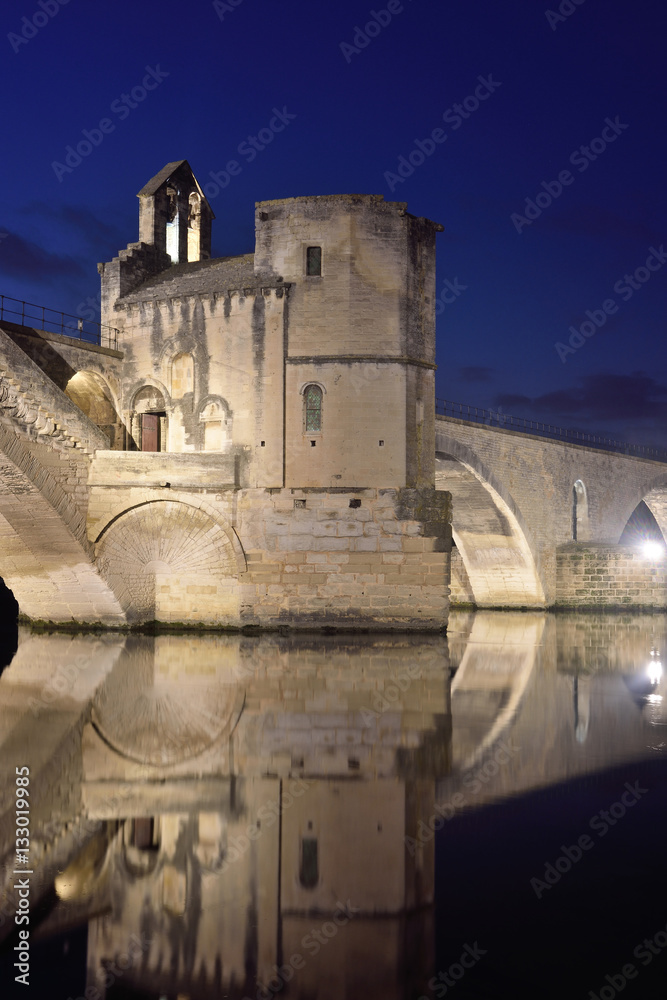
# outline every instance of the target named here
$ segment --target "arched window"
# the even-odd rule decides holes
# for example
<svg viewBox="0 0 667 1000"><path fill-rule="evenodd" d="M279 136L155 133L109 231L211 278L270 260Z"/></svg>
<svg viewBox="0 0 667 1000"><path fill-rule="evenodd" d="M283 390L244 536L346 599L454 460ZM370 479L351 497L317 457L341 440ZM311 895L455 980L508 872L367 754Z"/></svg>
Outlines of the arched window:
<svg viewBox="0 0 667 1000"><path fill-rule="evenodd" d="M172 362L171 385L171 393L172 399L181 399L188 393L193 392L194 374L194 364L192 355L188 353L182 353L175 356Z"/></svg>
<svg viewBox="0 0 667 1000"><path fill-rule="evenodd" d="M304 391L304 427L306 432L318 432L322 430L322 401L323 395L322 390L319 385L311 384L306 387Z"/></svg>
<svg viewBox="0 0 667 1000"><path fill-rule="evenodd" d="M577 480L574 484L572 498L572 538L576 541L584 541L588 539L588 503L586 487L581 480Z"/></svg>
<svg viewBox="0 0 667 1000"><path fill-rule="evenodd" d="M229 442L230 438L231 425L229 419L229 412L224 401L220 399L207 399L200 411L199 420L202 427L202 446L204 451L220 451L225 449Z"/></svg>

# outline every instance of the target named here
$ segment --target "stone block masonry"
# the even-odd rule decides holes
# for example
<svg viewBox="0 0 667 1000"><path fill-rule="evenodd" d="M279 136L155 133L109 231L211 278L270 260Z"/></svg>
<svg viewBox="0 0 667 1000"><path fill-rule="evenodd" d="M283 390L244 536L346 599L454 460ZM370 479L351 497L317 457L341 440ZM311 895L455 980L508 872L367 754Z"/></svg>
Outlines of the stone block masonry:
<svg viewBox="0 0 667 1000"><path fill-rule="evenodd" d="M239 534L247 555L247 573L240 577L240 619L244 624L281 625L303 628L441 629L447 624L451 539L449 494L429 489L365 489L357 491L310 488L242 492L239 496Z"/></svg>
<svg viewBox="0 0 667 1000"><path fill-rule="evenodd" d="M667 609L667 566L664 560L653 561L645 557L640 548L630 546L599 543L572 543L559 547L557 554L557 583L556 606L566 608L596 607L601 608L653 608L663 610Z"/></svg>
<svg viewBox="0 0 667 1000"><path fill-rule="evenodd" d="M95 547L98 569L114 590L132 623L156 621L210 626L312 629L439 630L445 627L448 613L451 533L449 494L429 489L336 489L304 488L224 489L127 485L109 476L110 452L106 452L103 467L93 468L88 534Z"/></svg>

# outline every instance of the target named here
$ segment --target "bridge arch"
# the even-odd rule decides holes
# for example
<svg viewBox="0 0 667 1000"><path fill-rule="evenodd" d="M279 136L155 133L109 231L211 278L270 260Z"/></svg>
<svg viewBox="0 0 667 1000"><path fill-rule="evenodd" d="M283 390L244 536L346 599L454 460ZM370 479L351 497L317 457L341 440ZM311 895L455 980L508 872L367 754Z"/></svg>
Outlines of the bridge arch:
<svg viewBox="0 0 667 1000"><path fill-rule="evenodd" d="M116 446L118 433L122 426L117 400L108 382L99 373L81 369L70 378L64 390L69 399L98 427L109 437L111 449Z"/></svg>
<svg viewBox="0 0 667 1000"><path fill-rule="evenodd" d="M647 483L639 489L633 500L632 510L623 510L623 533L627 529L628 523L642 501L644 502L655 519L665 542L667 542L667 474L662 474Z"/></svg>
<svg viewBox="0 0 667 1000"><path fill-rule="evenodd" d="M452 534L466 572L474 603L479 607L545 607L547 603L539 569L539 558L521 514L509 493L471 449L438 429L436 433L436 488L449 491L452 495Z"/></svg>
<svg viewBox="0 0 667 1000"><path fill-rule="evenodd" d="M25 440L0 424L0 574L18 602L20 612L30 618L58 622L71 620L123 624L125 618L118 603L110 589L99 576L93 564L85 530L85 516L53 471L53 452L45 444ZM83 473L86 462L72 450L72 459L62 464L65 475Z"/></svg>
<svg viewBox="0 0 667 1000"><path fill-rule="evenodd" d="M115 512L107 517L97 536L95 549L97 563L103 575L116 594L130 622L160 621L173 622L192 620L215 623L235 620L239 605L238 574L246 568L239 541L231 529L221 523L219 516L200 505L181 499L171 491L164 491L164 495Z"/></svg>

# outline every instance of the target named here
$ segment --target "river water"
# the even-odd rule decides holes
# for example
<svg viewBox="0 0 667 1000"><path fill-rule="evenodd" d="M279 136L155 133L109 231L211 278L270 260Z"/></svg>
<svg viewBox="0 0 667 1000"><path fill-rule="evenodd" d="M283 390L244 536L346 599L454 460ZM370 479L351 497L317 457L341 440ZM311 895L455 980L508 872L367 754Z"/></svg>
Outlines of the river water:
<svg viewBox="0 0 667 1000"><path fill-rule="evenodd" d="M665 895L667 816L667 688L664 671L666 616L454 612L446 635L43 635L20 629L18 650L0 678L0 942L2 996L66 998L297 998L305 1000L417 1000L443 997L648 998L667 996L667 905Z"/></svg>

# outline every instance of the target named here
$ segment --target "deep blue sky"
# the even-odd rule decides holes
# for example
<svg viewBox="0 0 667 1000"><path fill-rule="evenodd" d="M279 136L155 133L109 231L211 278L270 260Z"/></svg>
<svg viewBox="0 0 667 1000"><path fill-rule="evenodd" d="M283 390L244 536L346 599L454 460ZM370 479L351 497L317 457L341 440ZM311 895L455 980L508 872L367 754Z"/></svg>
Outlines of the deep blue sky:
<svg viewBox="0 0 667 1000"><path fill-rule="evenodd" d="M70 0L36 30L22 19L45 21L38 0L4 4L0 37L4 127L4 207L0 235L0 292L76 313L99 291L96 264L137 238L138 189L168 161L187 158L202 184L234 158L242 169L211 201L215 214L213 245L216 256L252 251L255 200L346 192L381 193L446 226L438 241L438 293L451 300L438 306L438 396L650 443L667 444L667 353L664 348L667 266L654 257L649 280L632 290L624 283L667 238L665 36L666 13L660 0L565 0L549 7L546 0L469 0L464 4L392 0L392 20L357 53L340 47L388 4L349 0L319 4L306 0L233 0L235 5L207 0ZM387 175L438 127L447 138L392 192ZM572 179L531 224L516 226L510 217L567 169ZM567 340L608 299L617 309L594 334L562 361L554 345ZM52 167L106 117L114 127L70 173ZM270 124L276 107L296 117L251 161L238 145ZM614 140L582 170L583 155L569 156L601 135L607 118L619 122ZM142 83L148 66L168 75L133 108L113 103ZM480 77L493 80L493 90L465 120L445 113L474 93ZM445 280L461 291L455 296L446 290ZM51 10L58 0L41 0Z"/></svg>

